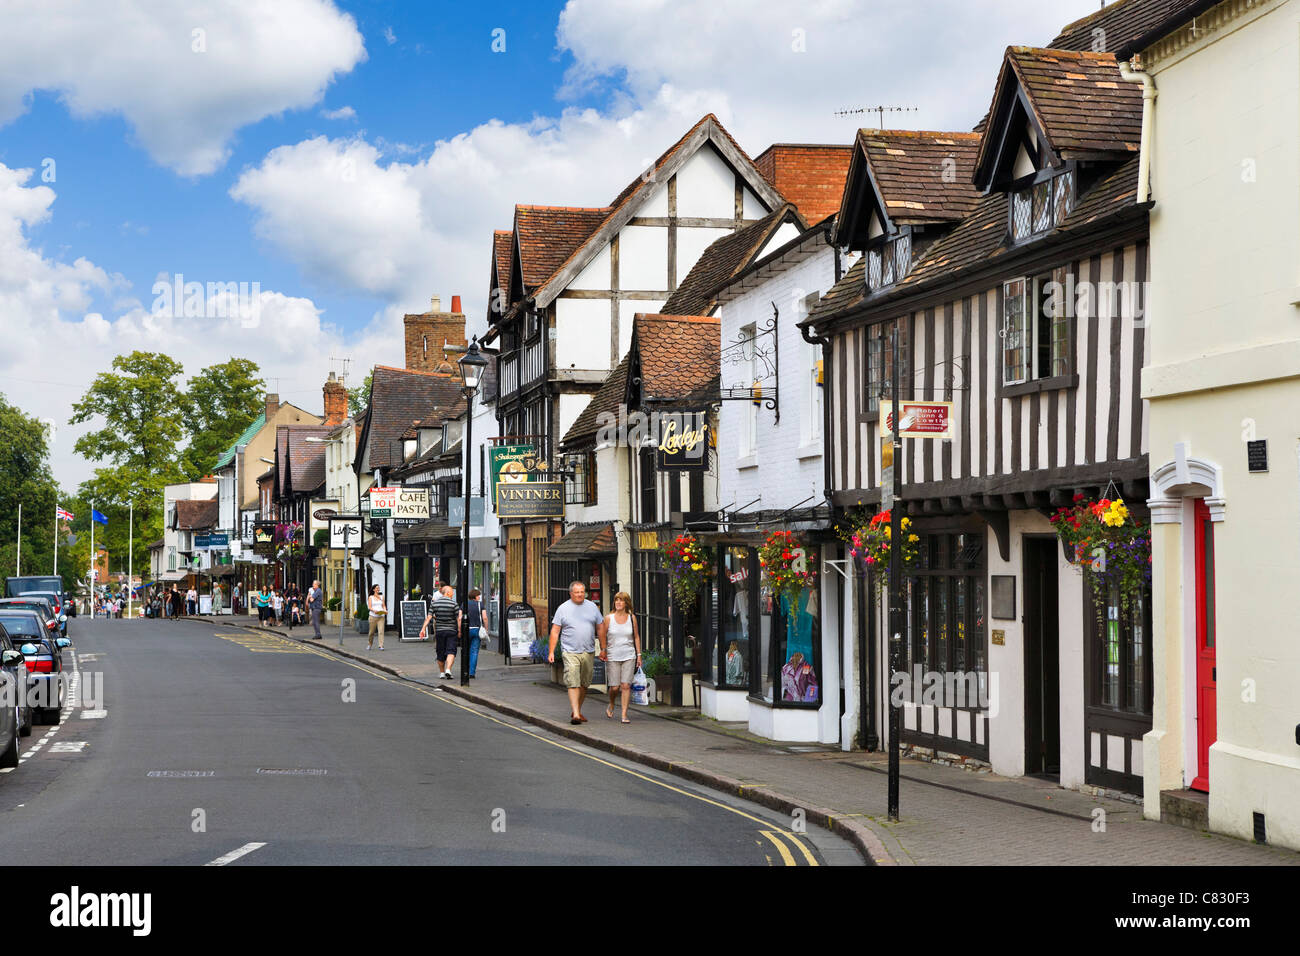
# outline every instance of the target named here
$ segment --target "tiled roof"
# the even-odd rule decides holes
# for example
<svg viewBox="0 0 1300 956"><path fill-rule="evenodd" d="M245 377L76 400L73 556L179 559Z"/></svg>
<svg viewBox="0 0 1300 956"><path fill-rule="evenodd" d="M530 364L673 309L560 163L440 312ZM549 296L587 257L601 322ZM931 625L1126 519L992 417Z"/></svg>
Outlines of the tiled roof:
<svg viewBox="0 0 1300 956"><path fill-rule="evenodd" d="M266 423L265 407L244 431L220 457L215 465L214 470L220 469L231 463L234 459L237 446L249 444Z"/></svg>
<svg viewBox="0 0 1300 956"><path fill-rule="evenodd" d="M904 279L882 292L882 296L911 291L934 283L955 281L963 272L1006 254L1008 194L995 191L982 198L973 214L924 251L911 271ZM1089 189L1055 232L1059 234L1072 234L1134 205L1136 196L1138 158L1134 156ZM820 301L806 321L817 324L862 302L867 297L864 279L865 259L860 259Z"/></svg>
<svg viewBox="0 0 1300 956"><path fill-rule="evenodd" d="M561 445L567 447L582 443L596 435L601 425L602 412L617 416L620 404L625 402L631 356L630 351L610 374L579 415L564 436Z"/></svg>
<svg viewBox="0 0 1300 956"><path fill-rule="evenodd" d="M509 230L495 230L493 236L493 259L496 284L499 283L502 294L500 301L507 304L512 301L510 285L512 270L512 260L514 240L514 233ZM496 293L495 287L489 292Z"/></svg>
<svg viewBox="0 0 1300 956"><path fill-rule="evenodd" d="M311 492L325 482L325 460L326 444L306 441L308 437L323 438L330 434L336 426L330 425L278 425L276 436L280 467L279 486L278 493L282 496L290 492L299 493Z"/></svg>
<svg viewBox="0 0 1300 956"><path fill-rule="evenodd" d="M1150 36L1146 42L1155 42L1162 27L1170 29L1215 4L1217 0L1119 0L1087 16L1067 25L1049 45L1052 49L1075 50L1103 49L1122 56L1127 48Z"/></svg>
<svg viewBox="0 0 1300 956"><path fill-rule="evenodd" d="M707 247L678 288L670 297L661 310L664 314L683 315L705 315L712 309L715 295L734 275L750 263L780 226L789 216L804 232L806 224L792 204L786 203L763 218L716 240Z"/></svg>
<svg viewBox="0 0 1300 956"><path fill-rule="evenodd" d="M641 398L643 402L681 400L697 397L718 379L720 366L720 319L713 317L637 313L634 318L633 337L641 378Z"/></svg>
<svg viewBox="0 0 1300 956"><path fill-rule="evenodd" d="M979 133L879 130L861 129L857 137L857 143L869 165L890 219L899 225L959 220L974 210L979 195L970 180L980 141Z"/></svg>
<svg viewBox="0 0 1300 956"><path fill-rule="evenodd" d="M515 209L515 234L518 238L522 274L525 290L514 290L520 294L537 289L578 249L607 218L610 209L517 205Z"/></svg>
<svg viewBox="0 0 1300 956"><path fill-rule="evenodd" d="M162 538L148 544L147 547L148 550L158 550L165 546L165 538Z"/></svg>
<svg viewBox="0 0 1300 956"><path fill-rule="evenodd" d="M401 462L401 436L414 421L440 422L457 417L464 411L464 399L460 392L462 385L458 374L421 372L384 366L375 366L372 375L371 401L368 411L370 418L365 427L365 440L370 469L381 468L386 469Z"/></svg>
<svg viewBox="0 0 1300 956"><path fill-rule="evenodd" d="M617 553L615 533L612 523L604 522L593 522L573 525L566 533L547 548L548 556L586 557L604 555L611 555Z"/></svg>
<svg viewBox="0 0 1300 956"><path fill-rule="evenodd" d="M808 223L818 223L839 209L852 150L852 146L807 144L774 144L754 159L754 165L769 183L790 203L794 204Z"/></svg>
<svg viewBox="0 0 1300 956"><path fill-rule="evenodd" d="M205 500L180 500L175 502L176 508L176 527L180 530L205 530L215 526L218 519L219 502L216 498Z"/></svg>
<svg viewBox="0 0 1300 956"><path fill-rule="evenodd" d="M1140 85L1123 81L1113 54L1013 47L1007 50L1007 61L997 87L1000 94L1007 77L1007 67L1014 70L1053 149L1063 158L1084 154L1137 152L1140 140L1142 109L1142 94ZM993 137L987 135L980 151L981 158L990 147Z"/></svg>

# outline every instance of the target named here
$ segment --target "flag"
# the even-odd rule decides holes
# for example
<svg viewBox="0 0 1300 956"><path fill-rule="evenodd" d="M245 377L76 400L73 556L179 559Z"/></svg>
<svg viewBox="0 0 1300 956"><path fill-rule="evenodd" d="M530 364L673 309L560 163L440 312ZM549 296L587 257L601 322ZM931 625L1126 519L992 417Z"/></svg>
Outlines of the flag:
<svg viewBox="0 0 1300 956"><path fill-rule="evenodd" d="M92 508L92 521L105 525L109 522L105 515Z"/></svg>
<svg viewBox="0 0 1300 956"><path fill-rule="evenodd" d="M61 520L70 522L74 520L74 515L62 507L56 506L56 520Z"/></svg>

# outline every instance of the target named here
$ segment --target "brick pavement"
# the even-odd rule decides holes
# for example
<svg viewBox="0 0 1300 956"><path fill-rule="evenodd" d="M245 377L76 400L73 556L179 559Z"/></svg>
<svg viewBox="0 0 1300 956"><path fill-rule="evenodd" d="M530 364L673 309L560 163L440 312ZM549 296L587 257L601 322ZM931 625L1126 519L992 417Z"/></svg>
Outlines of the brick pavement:
<svg viewBox="0 0 1300 956"><path fill-rule="evenodd" d="M887 783L885 754L785 745L751 735L744 726L705 719L689 708L636 707L630 725L604 719L605 696L593 692L585 711L590 723L575 727L568 724L568 703L563 689L550 683L548 668L541 665L504 666L502 655L484 650L479 657L478 679L462 690L458 681L439 681L431 643L399 643L390 632L384 652L365 652L366 638L347 628L340 650L337 625L323 628L323 647L548 729L554 733L783 810L805 807L809 821L826 825L858 843L876 862L903 865L994 864L998 865L1089 864L1150 865L1300 865L1300 853L1143 819L1139 805L1064 789L1043 780L1007 777L903 759L900 795L901 821L889 823L886 812ZM311 630L275 628L276 632L302 640ZM226 616L220 624L244 623Z"/></svg>

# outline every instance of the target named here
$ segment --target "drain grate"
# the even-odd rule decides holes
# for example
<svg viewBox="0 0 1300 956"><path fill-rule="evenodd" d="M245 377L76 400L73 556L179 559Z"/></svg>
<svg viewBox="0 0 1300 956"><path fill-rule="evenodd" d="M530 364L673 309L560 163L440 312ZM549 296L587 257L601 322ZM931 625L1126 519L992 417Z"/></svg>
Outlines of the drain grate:
<svg viewBox="0 0 1300 956"><path fill-rule="evenodd" d="M308 776L321 776L327 773L326 769L316 768L257 768L256 774L271 775Z"/></svg>
<svg viewBox="0 0 1300 956"><path fill-rule="evenodd" d="M215 771L209 770L152 770L147 772L147 777L154 778L192 778L211 777L215 776Z"/></svg>

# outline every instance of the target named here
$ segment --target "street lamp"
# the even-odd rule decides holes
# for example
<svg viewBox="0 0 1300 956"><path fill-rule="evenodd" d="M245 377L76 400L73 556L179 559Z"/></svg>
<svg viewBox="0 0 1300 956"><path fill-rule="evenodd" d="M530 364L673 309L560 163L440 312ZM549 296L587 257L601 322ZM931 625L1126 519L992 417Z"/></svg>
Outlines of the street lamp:
<svg viewBox="0 0 1300 956"><path fill-rule="evenodd" d="M469 645L471 624L469 616L470 568L470 537L472 445L472 408L473 398L480 385L483 373L488 363L482 353L476 335L471 341L465 353L458 361L463 384L462 393L466 399L466 417L465 440L462 450L464 464L462 470L462 495L464 506L462 521L462 570L460 587L461 591L462 625L461 686L468 686L470 653Z"/></svg>
<svg viewBox="0 0 1300 956"><path fill-rule="evenodd" d="M344 525L342 529L344 557L344 582L351 576L349 562L350 537L353 531L352 525ZM339 647L343 646L344 619L346 615L346 609L344 599L346 587L343 587L339 596ZM309 436L304 439L308 443L328 445L345 445L347 441L343 438L325 438L314 436ZM344 505L344 495L341 490L338 495L339 505ZM360 505L358 501L358 514L360 510ZM360 527L357 532L360 536Z"/></svg>

